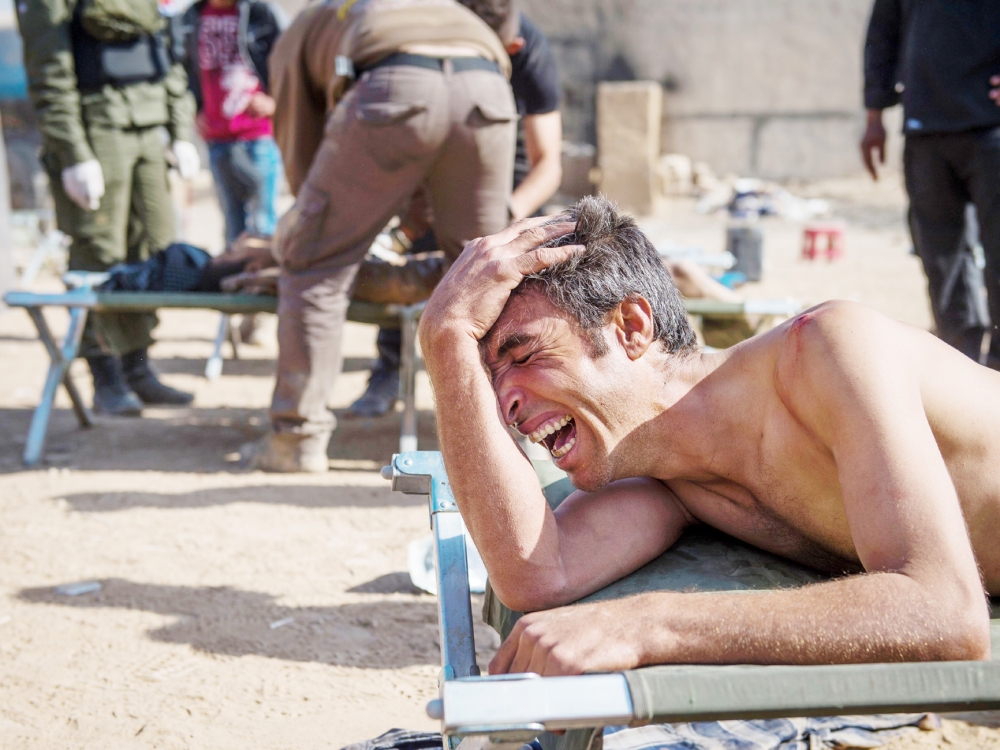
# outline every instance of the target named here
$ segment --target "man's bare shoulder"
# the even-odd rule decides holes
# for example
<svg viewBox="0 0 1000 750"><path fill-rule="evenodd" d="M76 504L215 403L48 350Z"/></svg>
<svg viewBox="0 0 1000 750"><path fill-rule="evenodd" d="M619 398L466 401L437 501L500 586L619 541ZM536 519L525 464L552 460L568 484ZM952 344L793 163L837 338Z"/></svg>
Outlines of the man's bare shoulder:
<svg viewBox="0 0 1000 750"><path fill-rule="evenodd" d="M836 417L840 409L865 401L877 411L887 396L886 387L893 391L910 388L922 404L935 429L955 420L957 415L969 416L986 408L987 401L1000 399L1000 374L979 365L927 332L895 320L862 304L845 301L832 301L818 305L775 329L772 341L775 391L788 409L798 416L824 420Z"/></svg>
<svg viewBox="0 0 1000 750"><path fill-rule="evenodd" d="M948 359L951 349L926 332L899 322L860 303L836 300L817 305L775 329L770 342L774 392L787 410L801 423L824 428L838 422L845 409L855 410L863 401L878 410L885 383L895 383L902 389L908 382L914 395L919 391L925 364L939 348L946 351L936 353Z"/></svg>
<svg viewBox="0 0 1000 750"><path fill-rule="evenodd" d="M863 379L885 375L887 371L903 366L904 362L927 347L941 344L930 334L897 321L867 306L854 302L835 300L817 305L783 324L774 333L776 383L780 392L790 395L797 388L829 384L829 379L841 376Z"/></svg>
<svg viewBox="0 0 1000 750"><path fill-rule="evenodd" d="M864 379L883 376L901 368L921 379L927 373L962 375L971 372L990 373L928 332L896 320L861 303L839 300L833 300L817 305L775 329L772 345L775 349L776 374L780 384L790 386L808 379L838 373Z"/></svg>

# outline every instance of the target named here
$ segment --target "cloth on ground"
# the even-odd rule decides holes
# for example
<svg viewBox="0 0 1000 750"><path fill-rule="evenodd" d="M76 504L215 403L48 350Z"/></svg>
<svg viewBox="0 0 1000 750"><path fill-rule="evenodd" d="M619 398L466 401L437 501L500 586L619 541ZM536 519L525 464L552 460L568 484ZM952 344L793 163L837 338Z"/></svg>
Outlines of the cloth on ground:
<svg viewBox="0 0 1000 750"><path fill-rule="evenodd" d="M838 748L875 748L904 733L918 731L917 725L927 714L883 714L885 715L700 722L655 725L633 728L622 726L604 727L602 738L592 744L590 750L596 750L603 745L603 750L834 750ZM342 750L439 750L442 746L442 736L437 733L392 729L376 738L348 745ZM520 750L541 750L537 740L522 746Z"/></svg>
<svg viewBox="0 0 1000 750"><path fill-rule="evenodd" d="M655 725L633 728L624 726L606 727L603 732L603 750L817 750L821 748L874 748L905 732L913 731L926 714L890 714L885 715L700 722Z"/></svg>
<svg viewBox="0 0 1000 750"><path fill-rule="evenodd" d="M398 729L392 729L376 738L355 743L346 746L341 750L440 750L442 746L442 737L439 733L435 733Z"/></svg>
<svg viewBox="0 0 1000 750"><path fill-rule="evenodd" d="M444 742L441 734L437 733L398 729L391 729L378 737L370 740L363 741L346 746L341 750L431 750L440 750ZM536 740L521 746L520 750L542 750L541 746ZM483 750L477 742L474 750ZM483 737L475 739L487 740ZM483 746L489 746L484 741Z"/></svg>

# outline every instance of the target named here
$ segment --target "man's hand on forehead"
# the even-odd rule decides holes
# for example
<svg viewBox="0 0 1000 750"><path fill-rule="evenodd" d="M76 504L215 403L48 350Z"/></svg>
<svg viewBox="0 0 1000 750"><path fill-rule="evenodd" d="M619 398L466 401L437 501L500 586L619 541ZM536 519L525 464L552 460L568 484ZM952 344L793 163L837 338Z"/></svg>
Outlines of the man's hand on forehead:
<svg viewBox="0 0 1000 750"><path fill-rule="evenodd" d="M559 221L559 217L543 217L523 220L499 233L470 242L441 282L428 302L421 319L420 330L421 341L426 349L436 335L457 333L468 336L476 342L484 338L499 317L511 293L526 276L563 261L584 249L579 245L550 246L555 242L575 231L575 222Z"/></svg>

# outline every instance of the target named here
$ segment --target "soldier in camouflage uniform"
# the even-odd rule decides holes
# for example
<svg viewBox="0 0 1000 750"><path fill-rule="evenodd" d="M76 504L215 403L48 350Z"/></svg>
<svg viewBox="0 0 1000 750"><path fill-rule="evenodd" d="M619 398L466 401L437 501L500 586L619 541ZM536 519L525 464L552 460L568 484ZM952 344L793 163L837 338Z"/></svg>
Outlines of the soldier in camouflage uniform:
<svg viewBox="0 0 1000 750"><path fill-rule="evenodd" d="M159 13L155 0L18 0L17 12L31 99L38 113L43 137L42 162L50 178L58 227L72 238L69 261L70 270L103 271L118 262L136 262L169 244L174 239L174 220L167 179L167 138L183 178L190 178L200 169L197 151L190 141L194 107L182 65L172 63L165 20ZM95 378L94 410L114 414L139 414L143 404L188 404L194 397L163 385L149 367L147 351L157 319L154 313L90 315L80 351Z"/></svg>

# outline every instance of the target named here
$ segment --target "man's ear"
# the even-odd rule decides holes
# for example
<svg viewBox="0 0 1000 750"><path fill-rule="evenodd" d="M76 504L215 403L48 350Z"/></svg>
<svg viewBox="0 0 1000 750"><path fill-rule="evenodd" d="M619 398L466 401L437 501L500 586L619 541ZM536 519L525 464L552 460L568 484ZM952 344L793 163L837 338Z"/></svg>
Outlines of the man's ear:
<svg viewBox="0 0 1000 750"><path fill-rule="evenodd" d="M616 336L619 344L625 351L631 360L636 360L643 356L655 340L655 332L652 312L650 304L644 297L636 296L622 301L613 315Z"/></svg>
<svg viewBox="0 0 1000 750"><path fill-rule="evenodd" d="M513 56L522 50L526 44L526 40L522 37L519 36L510 41L505 44L505 48L509 56Z"/></svg>

